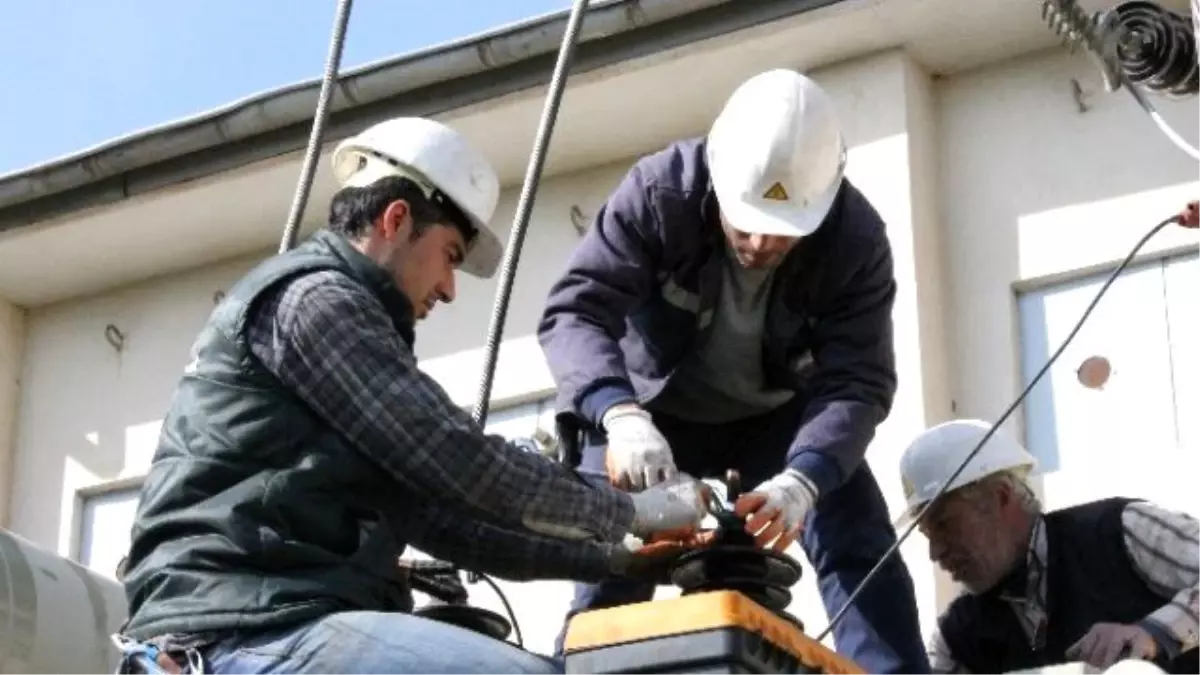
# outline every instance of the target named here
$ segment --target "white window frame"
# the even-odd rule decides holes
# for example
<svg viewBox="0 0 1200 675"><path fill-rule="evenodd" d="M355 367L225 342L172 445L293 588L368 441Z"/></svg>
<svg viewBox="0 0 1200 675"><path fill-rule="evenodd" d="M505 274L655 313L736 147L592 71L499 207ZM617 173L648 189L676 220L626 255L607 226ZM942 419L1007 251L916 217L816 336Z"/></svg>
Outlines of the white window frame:
<svg viewBox="0 0 1200 675"><path fill-rule="evenodd" d="M130 493L136 502L146 475L136 475L103 482L81 488L76 491L74 503L74 517L71 559L79 564L100 574L116 577L117 568L108 570L91 567L90 560L85 560L85 555L92 549L90 538L95 532L94 515L92 528L88 527L89 523L88 508L95 500Z"/></svg>

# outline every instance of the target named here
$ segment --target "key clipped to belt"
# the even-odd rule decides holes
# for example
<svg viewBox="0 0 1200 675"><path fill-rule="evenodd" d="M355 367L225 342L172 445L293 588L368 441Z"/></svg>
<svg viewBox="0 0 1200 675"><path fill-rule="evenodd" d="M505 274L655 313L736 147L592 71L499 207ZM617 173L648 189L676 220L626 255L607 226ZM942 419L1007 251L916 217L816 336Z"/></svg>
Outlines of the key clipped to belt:
<svg viewBox="0 0 1200 675"><path fill-rule="evenodd" d="M197 649L186 649L182 662L176 660L153 644L143 643L133 640L122 635L112 635L112 640L121 653L121 660L115 672L119 675L198 675L208 672L204 658Z"/></svg>

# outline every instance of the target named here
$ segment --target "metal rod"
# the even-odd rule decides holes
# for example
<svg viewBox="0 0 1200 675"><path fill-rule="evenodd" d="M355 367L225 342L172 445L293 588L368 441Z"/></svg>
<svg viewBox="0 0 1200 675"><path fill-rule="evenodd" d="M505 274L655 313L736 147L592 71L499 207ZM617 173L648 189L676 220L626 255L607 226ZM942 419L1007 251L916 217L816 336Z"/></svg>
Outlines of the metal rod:
<svg viewBox="0 0 1200 675"><path fill-rule="evenodd" d="M321 153L321 145L328 113L328 108L339 70L348 22L351 11L352 0L339 0L336 13L334 30L328 53L313 124L305 155L301 174L280 243L279 252L284 253L294 246L315 175L317 163Z"/></svg>
<svg viewBox="0 0 1200 675"><path fill-rule="evenodd" d="M500 343L515 275L530 215L539 183L549 143L557 117L568 72L573 58L579 30L586 10L587 0L574 0L553 73L517 207L512 230L503 262L486 343L485 356L474 414L475 420L482 426L486 421Z"/></svg>

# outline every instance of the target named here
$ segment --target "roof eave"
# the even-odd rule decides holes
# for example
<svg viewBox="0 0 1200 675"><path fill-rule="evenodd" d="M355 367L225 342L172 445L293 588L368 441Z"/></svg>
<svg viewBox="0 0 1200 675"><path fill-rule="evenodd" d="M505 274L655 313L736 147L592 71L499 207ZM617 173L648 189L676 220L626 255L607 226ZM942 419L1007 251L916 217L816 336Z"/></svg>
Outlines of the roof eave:
<svg viewBox="0 0 1200 675"><path fill-rule="evenodd" d="M320 85L319 78L255 95L202 114L141 131L29 168L0 176L0 232L214 174L302 149L307 142ZM324 137L327 142L344 138L372 122L398 115L435 115L546 84L570 13L562 10L433 47L344 71L333 97ZM602 0L592 4L582 26L571 73L576 75L624 61L830 5L843 0L757 0L751 4L726 0Z"/></svg>

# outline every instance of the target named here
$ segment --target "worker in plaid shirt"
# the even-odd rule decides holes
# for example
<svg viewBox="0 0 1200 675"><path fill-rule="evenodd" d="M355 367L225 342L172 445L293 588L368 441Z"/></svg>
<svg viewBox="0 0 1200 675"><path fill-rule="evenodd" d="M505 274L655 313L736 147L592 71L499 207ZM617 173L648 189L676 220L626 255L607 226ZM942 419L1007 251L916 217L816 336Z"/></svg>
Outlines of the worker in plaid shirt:
<svg viewBox="0 0 1200 675"><path fill-rule="evenodd" d="M920 528L929 540L930 557L966 589L943 613L928 648L934 672L995 673L1080 662L1102 669L1127 658L1151 661L1168 672L1197 673L1200 524L1195 517L1141 500L1112 497L1044 513L1026 478L1036 465L1034 458L1004 430L995 431L942 496L921 519ZM901 473L909 506L904 518L914 517L984 438L992 425L976 420L957 420L929 428L910 445L902 459Z"/></svg>
<svg viewBox="0 0 1200 675"><path fill-rule="evenodd" d="M657 578L686 545L678 533L693 531L706 513L704 487L687 476L633 496L606 486L591 487L562 465L484 432L431 378L420 371L414 355L415 323L454 297L458 269L487 279L495 272L502 248L488 226L498 199L498 178L486 160L452 129L428 119L404 118L383 122L342 143L334 155L334 173L341 187L330 205L328 224L300 246L259 264L232 287L199 334L162 426L159 443L141 493L123 578L131 613L123 632L128 657L149 646L185 668L204 662L206 672L427 673L561 672L562 664L460 627L414 615L412 592L397 563L409 544L458 566L511 579Z"/></svg>

